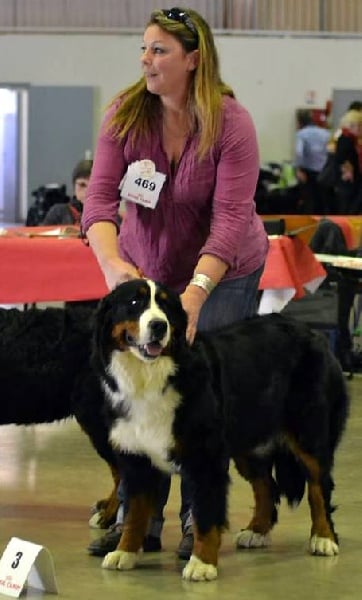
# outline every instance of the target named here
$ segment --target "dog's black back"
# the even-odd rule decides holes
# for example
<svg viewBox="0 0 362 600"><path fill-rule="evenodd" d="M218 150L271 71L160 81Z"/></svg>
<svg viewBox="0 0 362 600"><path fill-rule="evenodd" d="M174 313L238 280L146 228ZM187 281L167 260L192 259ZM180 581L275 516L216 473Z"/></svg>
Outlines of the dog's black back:
<svg viewBox="0 0 362 600"><path fill-rule="evenodd" d="M284 429L302 438L316 439L316 446L322 446L328 435L330 450L335 448L342 432L346 418L348 405L346 388L339 364L329 349L324 335L312 332L307 326L292 319L287 319L277 314L249 319L218 332L199 334L196 344L202 348L208 363L213 388L219 391L218 397L222 399L227 428L226 432L231 454L235 455L259 444L266 444L272 431L277 435ZM324 416L322 428L320 419Z"/></svg>

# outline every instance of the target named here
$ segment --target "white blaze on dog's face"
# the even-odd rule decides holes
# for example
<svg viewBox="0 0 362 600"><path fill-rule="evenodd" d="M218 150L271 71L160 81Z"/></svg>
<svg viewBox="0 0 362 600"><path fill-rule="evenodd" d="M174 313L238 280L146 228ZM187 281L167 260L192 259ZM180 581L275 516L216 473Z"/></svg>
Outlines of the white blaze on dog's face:
<svg viewBox="0 0 362 600"><path fill-rule="evenodd" d="M124 351L128 350L141 360L148 362L157 359L163 352L169 343L171 338L171 327L166 314L160 307L157 301L156 296L157 288L155 283L150 280L145 280L139 284L134 295L127 299L127 313L125 321L118 323L113 330L113 337L119 341L119 349Z"/></svg>
<svg viewBox="0 0 362 600"><path fill-rule="evenodd" d="M148 279L147 283L150 289L150 299L148 307L141 315L139 319L139 328L137 346L130 346L130 351L146 360L157 358L170 341L170 325L166 315L160 308L156 301L156 284Z"/></svg>

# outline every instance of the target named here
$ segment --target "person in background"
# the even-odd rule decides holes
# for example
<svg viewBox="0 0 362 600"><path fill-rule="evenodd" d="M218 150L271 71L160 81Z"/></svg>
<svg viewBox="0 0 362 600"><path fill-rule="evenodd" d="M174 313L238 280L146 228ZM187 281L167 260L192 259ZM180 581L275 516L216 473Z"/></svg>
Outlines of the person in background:
<svg viewBox="0 0 362 600"><path fill-rule="evenodd" d="M93 164L93 160L85 159L77 163L72 172L73 195L69 202L54 204L48 211L41 225L72 225L79 226L80 222L88 184ZM65 307L69 308L90 307L96 308L99 298L79 301L69 301L65 302Z"/></svg>
<svg viewBox="0 0 362 600"><path fill-rule="evenodd" d="M357 150L358 154L359 168L360 174L362 177L362 128L360 128L358 136ZM349 110L354 110L360 112L362 115L362 101L358 100L356 100L351 103L348 109Z"/></svg>
<svg viewBox="0 0 362 600"><path fill-rule="evenodd" d="M302 109L297 112L297 123L298 129L296 134L295 147L295 160L296 176L300 186L300 203L299 212L306 214L325 214L325 209L323 203L322 193L319 187L317 180L318 175L321 171L327 159L327 146L330 136L329 130L323 128L313 123L312 114L310 110L306 109Z"/></svg>
<svg viewBox="0 0 362 600"><path fill-rule="evenodd" d="M361 210L361 173L359 163L359 140L362 136L362 111L358 110L348 110L343 116L340 123L341 132L336 141L335 150L335 159L336 181L335 191L336 197L336 205L338 214L359 214Z"/></svg>
<svg viewBox="0 0 362 600"><path fill-rule="evenodd" d="M73 196L68 203L57 203L52 206L47 213L41 225L80 225L81 217L83 209L83 205L86 195L87 188L93 164L92 160L85 159L77 163L72 173Z"/></svg>
<svg viewBox="0 0 362 600"><path fill-rule="evenodd" d="M348 108L348 112L350 110L353 110L362 111L362 101L360 100L355 100L351 102Z"/></svg>
<svg viewBox="0 0 362 600"><path fill-rule="evenodd" d="M254 125L248 111L235 99L233 90L221 80L217 51L209 25L195 10L173 8L153 11L145 29L141 53L142 76L138 81L119 93L110 104L100 130L82 221L82 227L96 256L110 290L120 283L142 276L161 282L181 294L181 300L188 317L187 337L190 345L197 330L210 330L252 315L256 311L258 286L268 249L268 242L263 224L255 209L254 197L259 170L259 153ZM182 477L182 495L181 520L183 537L177 551L180 558L189 558L193 543L192 520L192 492L187 481ZM91 554L107 553L117 547L121 534L120 526L117 535L107 544L113 529L87 548ZM119 230L117 219L120 197L126 202L126 213Z"/></svg>

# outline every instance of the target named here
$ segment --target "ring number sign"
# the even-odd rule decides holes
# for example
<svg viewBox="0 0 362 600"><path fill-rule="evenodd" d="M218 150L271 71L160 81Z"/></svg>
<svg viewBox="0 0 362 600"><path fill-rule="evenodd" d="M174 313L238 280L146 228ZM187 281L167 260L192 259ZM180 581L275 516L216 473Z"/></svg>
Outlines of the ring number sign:
<svg viewBox="0 0 362 600"><path fill-rule="evenodd" d="M128 169L119 186L120 192L122 199L139 204L147 208L155 209L158 201L160 193L166 179L166 175L157 171L152 160L144 159L146 160L136 161L128 166Z"/></svg>
<svg viewBox="0 0 362 600"><path fill-rule="evenodd" d="M26 585L44 591L52 593L58 593L55 577L54 567L51 555L45 547L23 540L19 538L13 537L8 544L0 560L0 593L12 597L19 597L22 591Z"/></svg>

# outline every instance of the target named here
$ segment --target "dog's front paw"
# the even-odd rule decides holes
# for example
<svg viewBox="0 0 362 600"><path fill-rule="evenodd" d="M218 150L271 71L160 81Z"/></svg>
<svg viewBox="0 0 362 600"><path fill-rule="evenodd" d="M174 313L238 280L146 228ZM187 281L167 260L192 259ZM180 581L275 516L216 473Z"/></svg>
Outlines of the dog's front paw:
<svg viewBox="0 0 362 600"><path fill-rule="evenodd" d="M332 540L328 538L322 537L316 536L318 535L313 535L310 540L310 550L311 554L315 555L324 556L334 556L339 554L339 548L337 544Z"/></svg>
<svg viewBox="0 0 362 600"><path fill-rule="evenodd" d="M267 534L263 534L257 533L249 529L245 529L239 531L235 538L236 547L241 549L242 548L261 548L270 545L270 536Z"/></svg>
<svg viewBox="0 0 362 600"><path fill-rule="evenodd" d="M130 552L126 552L121 550L115 550L117 551L110 552L106 555L102 563L102 568L106 569L115 570L130 570L134 568L136 564L137 560L137 553Z"/></svg>
<svg viewBox="0 0 362 600"><path fill-rule="evenodd" d="M184 568L182 574L183 579L190 581L209 581L213 580L217 578L217 569L215 565L209 563L205 563L195 556L195 555L191 555L190 559Z"/></svg>

